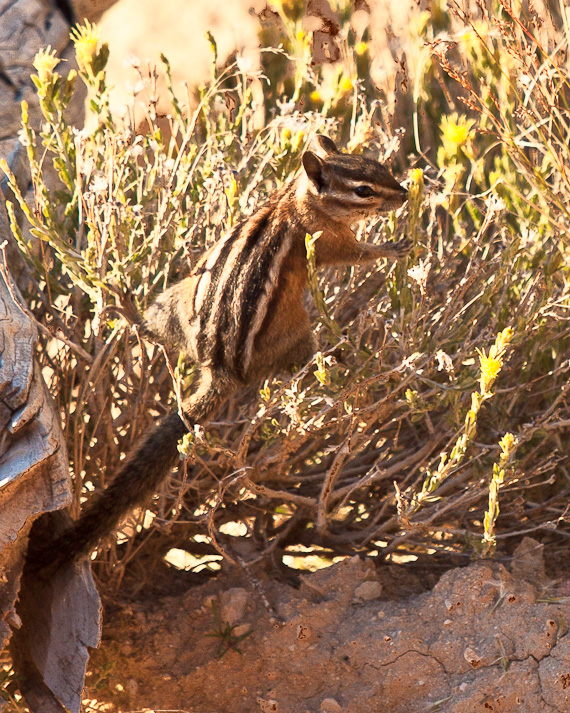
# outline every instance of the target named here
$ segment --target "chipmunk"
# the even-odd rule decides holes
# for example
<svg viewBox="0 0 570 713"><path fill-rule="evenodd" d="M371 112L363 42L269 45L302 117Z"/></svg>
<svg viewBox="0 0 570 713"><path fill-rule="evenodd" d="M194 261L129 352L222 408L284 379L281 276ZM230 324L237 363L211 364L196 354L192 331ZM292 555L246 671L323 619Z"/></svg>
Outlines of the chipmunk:
<svg viewBox="0 0 570 713"><path fill-rule="evenodd" d="M108 487L90 501L78 520L52 542L35 548L30 554L31 566L38 569L59 567L91 552L101 539L111 534L131 510L147 502L178 461L177 443L193 424L205 422L236 389L275 372L287 370L312 358L315 350L315 340L304 302L308 278L305 236L323 231L315 244L316 266L353 265L385 257L397 259L408 254L411 246L405 241L376 245L357 241L350 226L362 219L398 208L407 200L407 192L383 165L372 159L339 152L331 138L319 135L317 152L307 150L302 157L303 172L204 253L188 277L166 290L146 312L143 327L159 341L183 351L197 364L197 375L190 394L180 404L181 413L174 411L149 430L126 458Z"/></svg>

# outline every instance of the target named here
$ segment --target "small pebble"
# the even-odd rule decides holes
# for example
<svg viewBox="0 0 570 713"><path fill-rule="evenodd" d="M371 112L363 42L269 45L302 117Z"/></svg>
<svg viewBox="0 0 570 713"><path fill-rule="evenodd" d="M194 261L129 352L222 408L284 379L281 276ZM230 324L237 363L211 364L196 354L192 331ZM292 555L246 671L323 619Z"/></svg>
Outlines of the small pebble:
<svg viewBox="0 0 570 713"><path fill-rule="evenodd" d="M243 588L233 588L223 592L220 597L221 603L221 620L228 623L233 626L244 617L249 598L248 592Z"/></svg>
<svg viewBox="0 0 570 713"><path fill-rule="evenodd" d="M364 581L355 589L354 593L356 597L365 601L371 601L380 597L382 592L382 585L377 581Z"/></svg>

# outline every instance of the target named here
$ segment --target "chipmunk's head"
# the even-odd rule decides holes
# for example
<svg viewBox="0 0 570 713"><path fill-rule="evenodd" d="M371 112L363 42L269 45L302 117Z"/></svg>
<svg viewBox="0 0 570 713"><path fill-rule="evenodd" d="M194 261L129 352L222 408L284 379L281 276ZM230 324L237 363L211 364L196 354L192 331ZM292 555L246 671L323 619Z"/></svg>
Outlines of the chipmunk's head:
<svg viewBox="0 0 570 713"><path fill-rule="evenodd" d="M373 215L397 209L407 200L407 191L397 182L383 165L372 159L354 155L340 153L332 140L325 136L320 135L315 138L315 151L306 151L302 159L303 165L308 181L308 191L331 217L346 223L352 223Z"/></svg>

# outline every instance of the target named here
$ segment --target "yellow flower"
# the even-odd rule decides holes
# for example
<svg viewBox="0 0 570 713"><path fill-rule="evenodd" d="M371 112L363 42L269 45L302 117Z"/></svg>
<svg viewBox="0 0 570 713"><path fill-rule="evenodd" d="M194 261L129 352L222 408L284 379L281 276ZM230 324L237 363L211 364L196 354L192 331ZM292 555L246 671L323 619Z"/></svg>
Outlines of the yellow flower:
<svg viewBox="0 0 570 713"><path fill-rule="evenodd" d="M510 455L511 452L517 443L517 439L513 435L512 433L507 432L499 442L499 445L502 451L501 455L501 459L507 459Z"/></svg>
<svg viewBox="0 0 570 713"><path fill-rule="evenodd" d="M411 171L411 182L414 184L418 184L423 183L423 169L419 168L416 168Z"/></svg>
<svg viewBox="0 0 570 713"><path fill-rule="evenodd" d="M462 46L467 52L474 50L478 50L482 45L488 33L487 29L484 23L480 22L475 22L472 26L466 29L460 34L459 39Z"/></svg>
<svg viewBox="0 0 570 713"><path fill-rule="evenodd" d="M294 21L302 17L304 10L304 0L270 0L269 5L281 15L290 20Z"/></svg>
<svg viewBox="0 0 570 713"><path fill-rule="evenodd" d="M475 31L468 29L460 35L460 40L465 49L469 50L473 48L479 44L479 39Z"/></svg>
<svg viewBox="0 0 570 713"><path fill-rule="evenodd" d="M461 125L457 124L449 124L445 134L447 139L453 143L459 146L466 142L468 134L468 128L465 124Z"/></svg>
<svg viewBox="0 0 570 713"><path fill-rule="evenodd" d="M320 92L317 90L311 91L310 98L314 103L319 103L323 101Z"/></svg>
<svg viewBox="0 0 570 713"><path fill-rule="evenodd" d="M368 50L369 46L367 42L361 41L355 45L355 52L357 56L361 56L365 54Z"/></svg>
<svg viewBox="0 0 570 713"><path fill-rule="evenodd" d="M432 13L428 11L424 11L417 14L412 14L409 24L409 31L413 37L420 37L424 35L428 25L432 20Z"/></svg>
<svg viewBox="0 0 570 713"><path fill-rule="evenodd" d="M349 77L344 77L340 82L339 88L343 93L347 93L352 91L354 87L354 85L352 81Z"/></svg>
<svg viewBox="0 0 570 713"><path fill-rule="evenodd" d="M80 71L87 74L92 74L92 65L97 53L99 42L99 37L97 27L91 24L86 20L84 26L78 26L72 30L70 36L75 46L76 57Z"/></svg>
<svg viewBox="0 0 570 713"><path fill-rule="evenodd" d="M442 133L443 146L448 154L453 155L457 153L458 149L472 139L475 134L473 128L475 121L457 113L442 117L440 126Z"/></svg>
<svg viewBox="0 0 570 713"><path fill-rule="evenodd" d="M56 51L52 49L50 45L47 48L39 50L33 61L33 65L37 71L39 80L43 84L50 81L53 76L53 71L60 61L56 56Z"/></svg>
<svg viewBox="0 0 570 713"><path fill-rule="evenodd" d="M498 333L494 344L490 348L488 357L483 350L477 350L479 355L481 376L480 374L481 395L486 397L503 365L503 358L509 345L515 334L510 326Z"/></svg>
<svg viewBox="0 0 570 713"><path fill-rule="evenodd" d="M488 393L499 373L502 367L503 363L502 359L491 355L487 356L484 351L478 350L480 362L480 376L481 394L484 395Z"/></svg>
<svg viewBox="0 0 570 713"><path fill-rule="evenodd" d="M297 152L302 145L305 139L305 131L301 130L297 132L292 141L292 149Z"/></svg>
<svg viewBox="0 0 570 713"><path fill-rule="evenodd" d="M497 351L502 355L506 348L514 337L514 333L512 327L507 327L498 334L495 343L491 349L493 354L493 349Z"/></svg>

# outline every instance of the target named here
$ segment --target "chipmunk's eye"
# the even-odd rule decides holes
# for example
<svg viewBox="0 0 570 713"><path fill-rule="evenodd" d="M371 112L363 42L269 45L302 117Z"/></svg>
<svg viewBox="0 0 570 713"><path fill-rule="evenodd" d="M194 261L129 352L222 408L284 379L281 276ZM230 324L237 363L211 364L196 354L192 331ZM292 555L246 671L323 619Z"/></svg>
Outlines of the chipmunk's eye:
<svg viewBox="0 0 570 713"><path fill-rule="evenodd" d="M369 197L374 195L374 191L370 186L364 185L360 185L355 188L354 191L357 196L364 198Z"/></svg>

